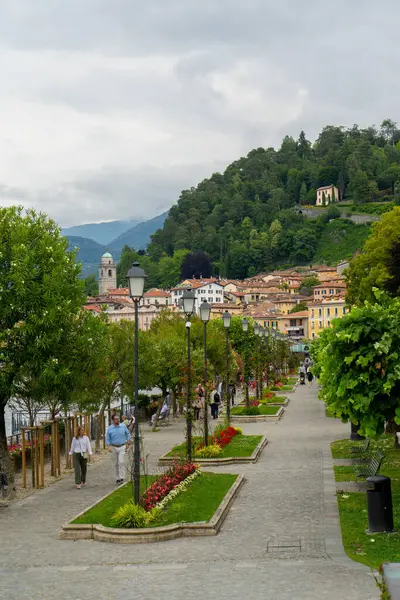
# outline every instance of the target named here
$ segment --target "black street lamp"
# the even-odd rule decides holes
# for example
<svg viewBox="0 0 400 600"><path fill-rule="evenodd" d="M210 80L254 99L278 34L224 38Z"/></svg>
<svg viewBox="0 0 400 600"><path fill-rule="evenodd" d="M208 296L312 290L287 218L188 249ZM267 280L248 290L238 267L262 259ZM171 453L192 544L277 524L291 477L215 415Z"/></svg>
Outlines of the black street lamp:
<svg viewBox="0 0 400 600"><path fill-rule="evenodd" d="M257 322L254 325L254 333L256 337L256 372L255 376L256 384L256 398L258 401L259 397L259 355L258 342L259 336L260 326Z"/></svg>
<svg viewBox="0 0 400 600"><path fill-rule="evenodd" d="M260 398L262 401L263 395L263 373L264 355L263 348L264 350L263 339L265 338L266 334L266 330L264 327L260 326L259 330L260 342L260 362L261 366L260 371Z"/></svg>
<svg viewBox="0 0 400 600"><path fill-rule="evenodd" d="M230 424L230 409L229 384L229 330L231 322L231 315L226 309L222 316L223 324L225 329L226 337L226 384L225 388L227 412L227 420L229 426Z"/></svg>
<svg viewBox="0 0 400 600"><path fill-rule="evenodd" d="M200 306L200 318L203 323L203 340L204 362L204 372L203 376L204 394L204 440L205 446L208 446L208 405L207 382L207 325L210 319L211 305L204 299Z"/></svg>
<svg viewBox="0 0 400 600"><path fill-rule="evenodd" d="M182 304L187 320L186 324L187 336L187 353L188 363L187 386L186 411L187 435L187 461L192 462L192 425L191 402L191 354L190 339L191 317L195 310L195 302L196 298L194 290L187 289L182 295Z"/></svg>
<svg viewBox="0 0 400 600"><path fill-rule="evenodd" d="M248 366L247 362L249 358L247 355L246 360L244 372L245 382L245 392L246 396L245 398L246 406L249 407L249 385L248 370ZM242 322L242 329L244 333L248 333L249 324L248 319L243 317Z"/></svg>
<svg viewBox="0 0 400 600"><path fill-rule="evenodd" d="M138 332L139 328L138 317L138 306L143 294L146 277L146 274L142 268L140 268L139 263L134 262L127 274L127 278L131 297L134 303L135 311L135 329L134 352L134 416L135 420L134 429L134 467L133 471L134 499L135 504L139 506L140 500L140 442L139 419L139 378L138 355L139 350L138 341Z"/></svg>

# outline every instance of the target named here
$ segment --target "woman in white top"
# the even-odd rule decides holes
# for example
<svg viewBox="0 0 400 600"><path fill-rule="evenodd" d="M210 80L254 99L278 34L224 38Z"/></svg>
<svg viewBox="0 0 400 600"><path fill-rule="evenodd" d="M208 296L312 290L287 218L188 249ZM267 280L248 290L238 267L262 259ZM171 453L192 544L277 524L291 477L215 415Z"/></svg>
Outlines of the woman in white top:
<svg viewBox="0 0 400 600"><path fill-rule="evenodd" d="M69 453L73 458L73 464L75 472L75 482L77 490L81 488L81 483L84 487L86 483L87 461L89 456L92 455L92 450L89 438L84 433L84 428L79 425L76 436L72 439L71 448Z"/></svg>

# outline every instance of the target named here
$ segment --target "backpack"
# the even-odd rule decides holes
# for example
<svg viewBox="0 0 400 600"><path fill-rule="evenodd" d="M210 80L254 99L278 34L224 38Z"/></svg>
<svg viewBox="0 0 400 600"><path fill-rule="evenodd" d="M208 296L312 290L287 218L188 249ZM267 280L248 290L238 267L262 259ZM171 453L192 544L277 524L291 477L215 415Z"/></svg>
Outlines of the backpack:
<svg viewBox="0 0 400 600"><path fill-rule="evenodd" d="M220 396L217 391L216 393L215 391L214 398L214 403L220 403Z"/></svg>

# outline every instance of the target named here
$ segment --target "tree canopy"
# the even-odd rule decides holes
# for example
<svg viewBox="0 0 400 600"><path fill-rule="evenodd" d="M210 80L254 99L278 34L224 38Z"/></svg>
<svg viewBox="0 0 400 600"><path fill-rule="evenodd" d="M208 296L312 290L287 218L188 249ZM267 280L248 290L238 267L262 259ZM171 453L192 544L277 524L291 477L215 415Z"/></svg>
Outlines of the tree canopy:
<svg viewBox="0 0 400 600"><path fill-rule="evenodd" d="M27 393L37 400L44 397L62 402L69 397L76 381L86 369L95 368L96 356L97 333L101 334L94 316L82 313L82 306L85 301L84 284L79 278L80 267L75 263L75 253L67 251L68 242L62 235L56 224L44 215L31 210L24 212L22 207L0 208L0 365L0 461L12 473L8 459L4 412L6 404L14 394Z"/></svg>
<svg viewBox="0 0 400 600"><path fill-rule="evenodd" d="M346 275L347 285L347 300L352 304L361 305L366 299L372 302L376 300L373 289L377 288L388 292L393 295L398 295L400 284L398 254L400 242L400 207L394 207L391 211L382 215L381 220L373 224L372 233L365 243L360 253L351 261Z"/></svg>
<svg viewBox="0 0 400 600"><path fill-rule="evenodd" d="M375 291L379 303L374 304L367 302L363 306L354 308L341 318L333 321L333 326L322 331L320 337L312 343L310 352L315 363L313 370L317 376L322 387L320 396L333 413L344 421L359 423L361 434L372 438L383 432L385 421L394 421L400 424L400 371L399 358L400 336L400 299L387 299L380 291Z"/></svg>
<svg viewBox="0 0 400 600"><path fill-rule="evenodd" d="M223 173L215 173L196 187L182 192L177 204L172 207L162 229L154 234L148 249L149 257L157 263L163 255L173 257L175 250L203 251L208 253L217 272L227 277L245 277L255 272L284 264L303 264L324 257L321 248L326 237L325 232L330 220L339 217L338 209L332 206L326 221L310 220L295 213L301 204L315 204L317 189L321 186L337 186L341 199L347 199L359 205L374 200L393 199L396 183L400 178L400 134L393 122L386 120L379 131L372 127L362 129L355 125L349 128L326 126L312 145L302 130L297 140L286 135L279 150L258 148L228 166ZM343 255L328 260L349 258L359 246L344 248ZM348 233L337 226L335 233ZM340 238L335 250L340 253ZM358 226L351 224L355 231Z"/></svg>

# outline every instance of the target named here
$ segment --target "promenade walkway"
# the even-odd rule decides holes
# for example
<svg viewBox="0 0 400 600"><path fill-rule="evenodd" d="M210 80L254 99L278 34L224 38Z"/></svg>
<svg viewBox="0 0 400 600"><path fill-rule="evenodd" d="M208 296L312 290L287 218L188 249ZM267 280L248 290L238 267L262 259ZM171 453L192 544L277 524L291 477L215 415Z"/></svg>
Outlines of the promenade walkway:
<svg viewBox="0 0 400 600"><path fill-rule="evenodd" d="M186 538L158 544L125 546L87 541L74 542L60 541L57 536L60 525L113 488L114 477L109 461L105 460L89 468L89 488L74 490L72 478L66 479L0 512L0 596L12 600L47 598L68 599L152 599L196 600L213 597L223 600L371 600L379 597L372 574L367 568L348 560L342 548L328 442L347 436L349 428L336 420L325 418L323 405L317 399L316 390L300 386L294 395L280 423L245 425L244 432L265 433L270 441L258 464L222 467L220 471L245 473L247 481L236 500L218 536L209 538ZM145 449L157 458L183 436L183 423L181 422L154 434L146 430Z"/></svg>

